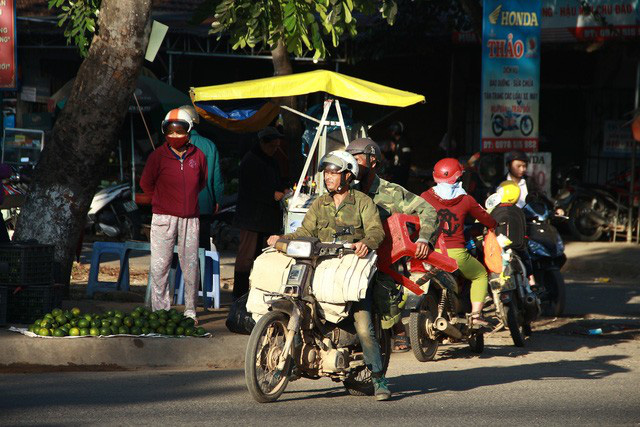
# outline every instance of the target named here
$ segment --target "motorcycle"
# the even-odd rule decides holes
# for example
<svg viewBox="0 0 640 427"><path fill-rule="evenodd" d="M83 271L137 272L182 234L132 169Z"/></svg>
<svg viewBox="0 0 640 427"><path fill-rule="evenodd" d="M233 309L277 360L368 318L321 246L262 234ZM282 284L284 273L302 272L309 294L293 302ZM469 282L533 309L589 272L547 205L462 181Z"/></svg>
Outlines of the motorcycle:
<svg viewBox="0 0 640 427"><path fill-rule="evenodd" d="M406 308L410 310L409 334L414 355L418 361L424 362L434 360L440 343L446 339L466 341L473 353L482 353L484 349L484 339L483 330L473 325L469 295L470 288L469 284L456 279L453 273L458 269L456 261L447 256L444 249L443 253L431 252L425 260L411 259L411 279L387 268L402 257L415 255L416 244L413 242L418 234L420 226L418 218L409 215L393 214L385 225L385 234L394 238L385 240L379 249L379 261L378 268L395 279L409 290ZM438 246L444 248L440 240Z"/></svg>
<svg viewBox="0 0 640 427"><path fill-rule="evenodd" d="M531 116L513 112L507 111L504 115L496 113L492 114L491 121L493 134L500 137L504 131L519 130L525 136L530 135L533 130L533 121Z"/></svg>
<svg viewBox="0 0 640 427"><path fill-rule="evenodd" d="M628 198L623 195L619 197L613 189L604 186L590 185L585 185L576 177L579 167L574 165L567 171L559 173L558 177L560 184L555 199L556 206L563 209L568 215L568 226L573 236L580 241L598 241L604 233L609 232L625 233L628 226Z"/></svg>
<svg viewBox="0 0 640 427"><path fill-rule="evenodd" d="M129 184L119 184L110 186L99 191L95 195L90 206L86 224L86 228L91 229L94 233L101 232L109 237L116 238L123 240L139 240L141 236L141 216L137 205L132 199L131 188Z"/></svg>
<svg viewBox="0 0 640 427"><path fill-rule="evenodd" d="M527 243L533 266L533 272L537 288L536 292L541 301L542 310L544 314L552 316L560 316L564 311L566 296L565 283L560 270L567 260L564 250L564 243L556 228L550 222L550 216L548 207L544 202L534 200L528 202L523 209L527 220Z"/></svg>
<svg viewBox="0 0 640 427"><path fill-rule="evenodd" d="M289 271L285 285L277 292L271 292L263 297L269 309L257 322L251 333L247 347L245 361L245 378L248 390L257 402L265 403L277 400L284 391L290 379L301 377L312 379L327 377L336 382L341 382L351 395L372 395L374 391L371 372L365 364L362 350L355 329L353 320L350 316L336 324L323 319L321 306L312 291L313 279L319 264L323 259L341 257L354 252L349 245L341 243L322 243L314 238L301 238L289 241L281 238L275 245L276 249L295 260ZM380 346L384 374L388 366L391 349L390 333L382 329L379 318L375 313L372 317L376 337Z"/></svg>

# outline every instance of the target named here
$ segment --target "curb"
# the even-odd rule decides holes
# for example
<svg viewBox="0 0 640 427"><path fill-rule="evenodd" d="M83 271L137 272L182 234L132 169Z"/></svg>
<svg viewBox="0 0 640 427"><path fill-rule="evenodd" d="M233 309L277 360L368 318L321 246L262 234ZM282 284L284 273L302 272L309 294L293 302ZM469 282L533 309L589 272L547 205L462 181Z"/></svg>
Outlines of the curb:
<svg viewBox="0 0 640 427"><path fill-rule="evenodd" d="M2 342L0 349L0 365L4 370L29 366L68 367L81 367L85 370L123 370L157 368L242 368L248 336L240 335L222 335L209 338L140 338L130 337L102 338L90 337L79 339L52 339L32 338L13 332L2 330L0 335Z"/></svg>

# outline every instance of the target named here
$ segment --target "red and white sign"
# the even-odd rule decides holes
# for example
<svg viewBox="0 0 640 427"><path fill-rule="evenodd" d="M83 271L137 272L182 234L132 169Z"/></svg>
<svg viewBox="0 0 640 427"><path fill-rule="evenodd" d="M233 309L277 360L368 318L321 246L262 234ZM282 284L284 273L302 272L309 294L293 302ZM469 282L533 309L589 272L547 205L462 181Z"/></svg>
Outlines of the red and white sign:
<svg viewBox="0 0 640 427"><path fill-rule="evenodd" d="M17 68L16 53L15 0L0 0L0 90L5 89L16 89L17 83Z"/></svg>
<svg viewBox="0 0 640 427"><path fill-rule="evenodd" d="M482 152L507 152L515 150L530 152L534 152L538 151L538 138L482 138Z"/></svg>

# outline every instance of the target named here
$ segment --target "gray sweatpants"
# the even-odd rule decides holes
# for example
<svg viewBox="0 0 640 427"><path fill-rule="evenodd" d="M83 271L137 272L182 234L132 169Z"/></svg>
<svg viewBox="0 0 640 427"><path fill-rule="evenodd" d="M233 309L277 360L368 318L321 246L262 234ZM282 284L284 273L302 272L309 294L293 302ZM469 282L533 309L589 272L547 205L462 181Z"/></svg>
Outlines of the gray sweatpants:
<svg viewBox="0 0 640 427"><path fill-rule="evenodd" d="M168 281L175 245L177 240L178 256L184 279L185 307L185 316L195 317L195 308L198 294L199 276L199 258L198 254L199 242L199 218L183 218L167 215L153 214L151 226L150 243L151 250L150 271L150 280L152 288L151 297L152 310L170 309L172 298Z"/></svg>

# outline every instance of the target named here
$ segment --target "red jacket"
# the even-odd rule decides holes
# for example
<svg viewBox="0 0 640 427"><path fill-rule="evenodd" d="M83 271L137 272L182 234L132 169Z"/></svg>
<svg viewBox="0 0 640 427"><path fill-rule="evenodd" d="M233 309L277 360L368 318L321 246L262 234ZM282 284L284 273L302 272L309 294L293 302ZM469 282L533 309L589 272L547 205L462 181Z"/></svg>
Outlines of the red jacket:
<svg viewBox="0 0 640 427"><path fill-rule="evenodd" d="M206 185L207 167L205 155L193 145L189 145L181 161L166 143L150 154L145 167L140 182L141 187L145 193L152 194L152 213L157 214L165 214L183 218L199 217L198 197L199 193Z"/></svg>
<svg viewBox="0 0 640 427"><path fill-rule="evenodd" d="M465 248L464 225L466 216L469 213L482 224L489 228L495 228L497 223L476 201L471 195L462 195L450 200L446 200L439 197L432 188L421 194L421 197L431 204L437 212L439 223L439 231L443 235L445 243L447 249L460 248Z"/></svg>

